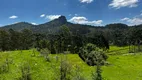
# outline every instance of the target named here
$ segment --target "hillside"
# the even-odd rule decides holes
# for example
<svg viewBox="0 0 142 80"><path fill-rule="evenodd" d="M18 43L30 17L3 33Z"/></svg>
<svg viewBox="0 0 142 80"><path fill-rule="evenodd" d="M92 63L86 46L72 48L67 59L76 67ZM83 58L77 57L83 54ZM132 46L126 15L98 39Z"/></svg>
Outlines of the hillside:
<svg viewBox="0 0 142 80"><path fill-rule="evenodd" d="M35 33L57 33L59 31L60 27L64 25L68 27L70 28L68 29L70 29L72 33L77 34L75 33L85 34L90 33L95 30L100 31L98 32L102 31L106 31L109 30L109 32L115 30L119 30L117 29L121 30L131 28L131 27L142 28L142 25L132 26L127 26L126 24L118 23L113 24L109 24L105 26L94 26L88 25L76 24L68 22L65 16L60 16L59 18L46 23L37 25L33 25L27 22L21 22L10 25L5 26L1 27L0 28L0 29L4 29L7 30L12 29L18 31L20 31L24 29L29 29L33 31Z"/></svg>
<svg viewBox="0 0 142 80"><path fill-rule="evenodd" d="M61 58L66 58L64 57L66 56L67 61L70 63L70 68L72 71L71 77L74 78L77 76L76 71L79 72L80 76L84 77L85 79L86 80L91 80L92 78L91 76L93 71L94 71L95 67L91 67L86 64L81 60L77 54L69 54L65 55L58 54L59 55L54 54L50 55L50 62L46 61L42 55L41 57L41 54L33 49L31 50L16 51L0 52L0 57L1 59L0 64L3 65L6 60L9 62L9 68L8 72L2 73L0 73L0 80L16 80L20 78L22 73L21 72L21 67L23 67L25 63L27 65L25 66L30 66L30 75L32 80L54 80L52 79L58 78L58 73L60 69L60 62ZM142 57L141 53L135 55L131 54L127 54L128 49L121 47L119 47L111 46L109 52L110 50L109 54L112 54L107 56L109 56L109 57L108 61L110 65L103 66L102 69L102 75L105 80L141 80L142 78L142 69L141 71L142 63ZM124 54L117 54L120 52L117 51L124 52ZM58 56L58 60L56 60L56 57ZM76 66L78 66L78 69L76 69ZM35 53L35 56L32 54ZM0 66L1 69L3 67L1 66ZM115 55L112 55L113 53ZM118 53L116 54L114 53ZM124 50L121 50L122 49ZM56 74L56 77L55 76Z"/></svg>
<svg viewBox="0 0 142 80"><path fill-rule="evenodd" d="M20 31L24 29L29 29L36 33L54 33L58 32L61 26L66 25L73 33L77 33L84 34L88 33L93 30L96 29L101 30L105 30L106 28L111 29L117 28L121 26L122 29L124 25L124 27L127 25L119 24L114 24L106 26L107 27L101 26L94 26L88 25L74 24L69 22L68 23L66 18L65 16L61 16L57 19L53 20L49 22L43 23L45 24L33 25L27 22L21 22L10 25L5 26L1 27L0 28L0 29L4 29L7 30L12 29L18 31ZM113 27L114 25L114 28L110 28L109 26ZM120 26L115 26L118 25Z"/></svg>
<svg viewBox="0 0 142 80"><path fill-rule="evenodd" d="M75 24L68 22L67 21L66 17L64 16L60 16L59 18L49 22L42 24L37 25L33 25L27 22L21 22L10 25L4 26L0 28L0 29L4 29L7 30L12 29L18 31L20 31L24 29L29 29L36 33L54 33L58 32L61 26L65 25L70 28L71 31L75 33L78 31L79 33L83 33L84 34L85 32L85 35L87 31L88 33L89 28L94 26L89 26L85 25Z"/></svg>
<svg viewBox="0 0 142 80"><path fill-rule="evenodd" d="M33 26L35 26L27 22L19 22L14 24L1 27L0 28L0 29L4 29L7 30L12 29L18 31L20 31L24 29L32 29Z"/></svg>

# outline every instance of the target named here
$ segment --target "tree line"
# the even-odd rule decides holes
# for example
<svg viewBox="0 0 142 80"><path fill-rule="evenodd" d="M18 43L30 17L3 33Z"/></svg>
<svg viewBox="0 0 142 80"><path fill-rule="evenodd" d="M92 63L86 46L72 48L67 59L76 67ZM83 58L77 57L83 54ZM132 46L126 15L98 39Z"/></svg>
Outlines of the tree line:
<svg viewBox="0 0 142 80"><path fill-rule="evenodd" d="M79 48L88 43L92 43L98 46L99 47L105 49L103 50L109 49L109 45L124 46L129 46L130 50L130 52L132 52L136 51L136 45L137 47L137 51L141 51L141 47L140 47L142 40L142 30L141 25L137 26L132 26L130 27L124 24L109 24L104 27L90 28L90 31L87 31L89 30L88 28L86 33L87 34L83 34L78 30L70 30L70 28L65 26L61 27L58 32L54 33L52 33L52 31L49 33L44 34L40 33L33 33L33 31L26 29L21 30L23 31L16 31L12 29L6 30L0 29L0 50L4 51L7 50L14 50L25 49L29 49L35 47L39 49L48 47L51 51L51 53L61 53L61 52L69 50L70 51L73 53L77 53L79 49Z"/></svg>
<svg viewBox="0 0 142 80"><path fill-rule="evenodd" d="M12 29L7 30L9 31L4 30L0 30L0 50L4 51L9 50L24 50L32 48L36 48L40 50L40 49L44 48L48 48L51 52L53 54L58 53L62 53L64 51L71 51L73 53L77 53L79 50L79 48L88 43L92 43L98 45L96 46L102 47L109 48L108 42L107 41L104 37L103 35L97 35L93 38L94 37L87 37L86 35L82 35L78 33L74 34L70 31L68 27L64 26L63 25L57 34L52 33L48 34L33 33L31 30L25 29L24 29L21 31L16 31Z"/></svg>

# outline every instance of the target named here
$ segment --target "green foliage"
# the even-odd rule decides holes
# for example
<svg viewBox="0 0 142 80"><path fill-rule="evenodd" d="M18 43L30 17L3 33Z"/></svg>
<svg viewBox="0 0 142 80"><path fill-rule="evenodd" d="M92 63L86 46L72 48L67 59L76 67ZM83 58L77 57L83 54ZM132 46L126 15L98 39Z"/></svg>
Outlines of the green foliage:
<svg viewBox="0 0 142 80"><path fill-rule="evenodd" d="M58 76L57 80L58 79L60 79L60 63L61 57L65 56L64 55L58 54L51 54L50 58L51 60L51 62L49 62L45 61L44 57L39 56L40 54L39 52L35 51L35 57L31 57L31 55L33 52L33 50L23 50L22 53L18 50L19 51L11 51L9 55L8 57L10 62L11 63L11 59L12 60L12 64L11 64L9 64L9 71L3 74L0 74L0 80L15 80L22 76L21 69L21 63L23 63L28 60L30 67L31 78L34 80L46 80L44 79L51 80L55 80L54 77ZM142 53L134 54L136 55L130 54L128 52L128 46L124 47L123 47L110 46L110 53L114 54L116 52L117 54L117 50L120 50L120 52L122 52L122 54L108 55L109 57L107 60L108 63L109 61L109 65L101 66L101 70L102 70L101 74L104 80L140 80L142 79L141 74L142 76L142 68L141 70L142 64ZM72 74L72 78L71 80L77 80L73 78L77 76L74 75L78 74L86 80L92 80L92 70L95 74L96 72L96 68L93 68L96 66L89 66L84 62L81 60L77 54L66 54L66 58L69 63L72 67L71 70ZM10 52L0 52L0 63L6 60L6 53L8 53ZM58 56L58 62L56 62L56 56ZM80 66L79 67L78 70L76 69L76 65ZM56 67L55 71L53 68L55 68ZM59 73L59 75L55 74L58 73ZM122 50L121 49L125 48ZM79 73L76 73L77 72Z"/></svg>
<svg viewBox="0 0 142 80"><path fill-rule="evenodd" d="M73 75L73 80L85 80L85 78L81 75L82 71L81 72L81 67L80 67L76 65L75 68L74 73L75 71L74 77Z"/></svg>
<svg viewBox="0 0 142 80"><path fill-rule="evenodd" d="M100 65L104 65L106 60L107 60L108 57L107 56L105 53L94 45L92 44L87 44L87 45L80 49L79 55L87 64L91 66L96 65L98 64L96 63L100 63Z"/></svg>
<svg viewBox="0 0 142 80"><path fill-rule="evenodd" d="M11 29L9 31L1 30L0 31L0 50L4 51L9 50L25 49L30 49L32 47L33 43L33 36L31 31L27 29L22 30L22 32L18 32Z"/></svg>
<svg viewBox="0 0 142 80"><path fill-rule="evenodd" d="M9 49L8 41L9 39L9 34L4 30L0 30L0 50L4 51L8 49Z"/></svg>
<svg viewBox="0 0 142 80"><path fill-rule="evenodd" d="M16 31L20 31L24 29L32 29L33 25L29 23L25 22L21 22L14 24L5 26L0 28L3 28L1 29L7 30L12 29Z"/></svg>
<svg viewBox="0 0 142 80"><path fill-rule="evenodd" d="M9 66L11 62L11 60L9 60L9 54L7 53L4 55L0 55L1 60L0 63L0 74L8 73L9 71Z"/></svg>
<svg viewBox="0 0 142 80"><path fill-rule="evenodd" d="M61 60L60 67L60 80L71 80L71 65L69 64L70 63L65 60Z"/></svg>
<svg viewBox="0 0 142 80"><path fill-rule="evenodd" d="M50 55L49 57L50 52L46 47L45 49L41 49L40 53L43 57L44 55L45 60L49 62L50 62Z"/></svg>
<svg viewBox="0 0 142 80"><path fill-rule="evenodd" d="M20 37L22 44L21 49L24 50L22 49L26 50L24 49L30 49L30 47L34 44L32 43L33 39L32 31L28 30L29 29L24 29L23 31L22 29L21 38Z"/></svg>
<svg viewBox="0 0 142 80"><path fill-rule="evenodd" d="M114 24L110 24L106 25L107 28L114 29L124 29L128 28L128 25L120 23L116 23Z"/></svg>
<svg viewBox="0 0 142 80"><path fill-rule="evenodd" d="M5 73L9 71L9 64L6 62L2 63L0 65L0 74L1 74Z"/></svg>
<svg viewBox="0 0 142 80"><path fill-rule="evenodd" d="M101 66L98 64L96 68L96 72L93 72L92 75L92 80L102 80L103 79L102 76L101 72L102 74Z"/></svg>
<svg viewBox="0 0 142 80"><path fill-rule="evenodd" d="M32 80L31 77L30 67L29 64L25 63L27 64L24 63L21 67L21 74L22 74L20 78L18 79L21 80Z"/></svg>

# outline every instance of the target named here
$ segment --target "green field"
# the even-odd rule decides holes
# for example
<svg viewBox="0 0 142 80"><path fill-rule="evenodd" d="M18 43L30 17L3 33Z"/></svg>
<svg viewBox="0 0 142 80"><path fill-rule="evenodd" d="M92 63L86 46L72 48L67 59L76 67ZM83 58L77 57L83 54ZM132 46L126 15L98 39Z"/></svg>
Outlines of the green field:
<svg viewBox="0 0 142 80"><path fill-rule="evenodd" d="M74 77L76 76L75 71L77 65L79 68L80 75L86 79L87 80L91 80L91 76L93 71L95 71L95 67L91 67L81 60L77 54L69 54L65 55L57 54L59 55L53 54L55 55L50 55L50 62L46 61L44 57L40 55L36 50L35 52L35 56L33 56L33 50L24 50L22 51L16 51L0 52L0 68L2 68L3 64L7 61L9 65L8 70L8 72L0 73L0 80L18 80L19 77L21 77L21 67L25 64L30 66L30 72L32 79L33 80L51 80L55 79L55 76L57 76L60 69L59 67L60 65L60 60L66 57L66 59L69 63L72 71L72 77ZM110 65L103 66L102 69L102 75L105 80L142 80L142 53L129 54L128 51L128 47L121 47L111 46L110 49L107 54L108 54L109 57L107 61L109 64ZM58 60L57 58L58 55Z"/></svg>

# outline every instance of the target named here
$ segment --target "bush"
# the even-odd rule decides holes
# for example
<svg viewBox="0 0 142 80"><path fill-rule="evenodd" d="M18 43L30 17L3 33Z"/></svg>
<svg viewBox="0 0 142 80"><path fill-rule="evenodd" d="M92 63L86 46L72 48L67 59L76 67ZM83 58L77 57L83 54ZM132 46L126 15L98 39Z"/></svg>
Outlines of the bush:
<svg viewBox="0 0 142 80"><path fill-rule="evenodd" d="M50 51L47 49L42 49L40 52L41 55L44 56L45 60L49 62L50 62L50 56L49 58Z"/></svg>
<svg viewBox="0 0 142 80"><path fill-rule="evenodd" d="M7 56L6 58L3 63L3 60L0 64L0 74L5 73L9 71L9 65L10 61L9 60Z"/></svg>
<svg viewBox="0 0 142 80"><path fill-rule="evenodd" d="M0 64L0 74L5 73L9 71L9 65L5 63L4 62L1 66Z"/></svg>
<svg viewBox="0 0 142 80"><path fill-rule="evenodd" d="M20 78L18 79L21 80L31 80L31 77L30 66L26 64L25 64L21 66L21 73L22 73Z"/></svg>
<svg viewBox="0 0 142 80"><path fill-rule="evenodd" d="M57 68L54 64L52 67L54 71L54 75L52 80L72 80L72 66L68 61L65 55L61 57L60 66L58 67Z"/></svg>
<svg viewBox="0 0 142 80"><path fill-rule="evenodd" d="M81 71L82 71L78 65L75 66L75 71L74 69L75 73L73 79L74 80L85 80L85 78L81 75Z"/></svg>
<svg viewBox="0 0 142 80"><path fill-rule="evenodd" d="M96 72L93 72L92 75L92 80L102 80L103 79L101 73L102 73L101 66L98 64L97 63Z"/></svg>
<svg viewBox="0 0 142 80"><path fill-rule="evenodd" d="M79 54L79 55L83 61L85 61L88 65L92 66L97 65L97 62L101 63L100 64L100 65L104 65L106 60L107 60L108 56L107 58L107 55L103 52L104 51L98 48L93 44L87 44L87 45L80 49Z"/></svg>
<svg viewBox="0 0 142 80"><path fill-rule="evenodd" d="M62 60L60 66L60 80L71 80L71 65L69 64L70 63L65 60Z"/></svg>

